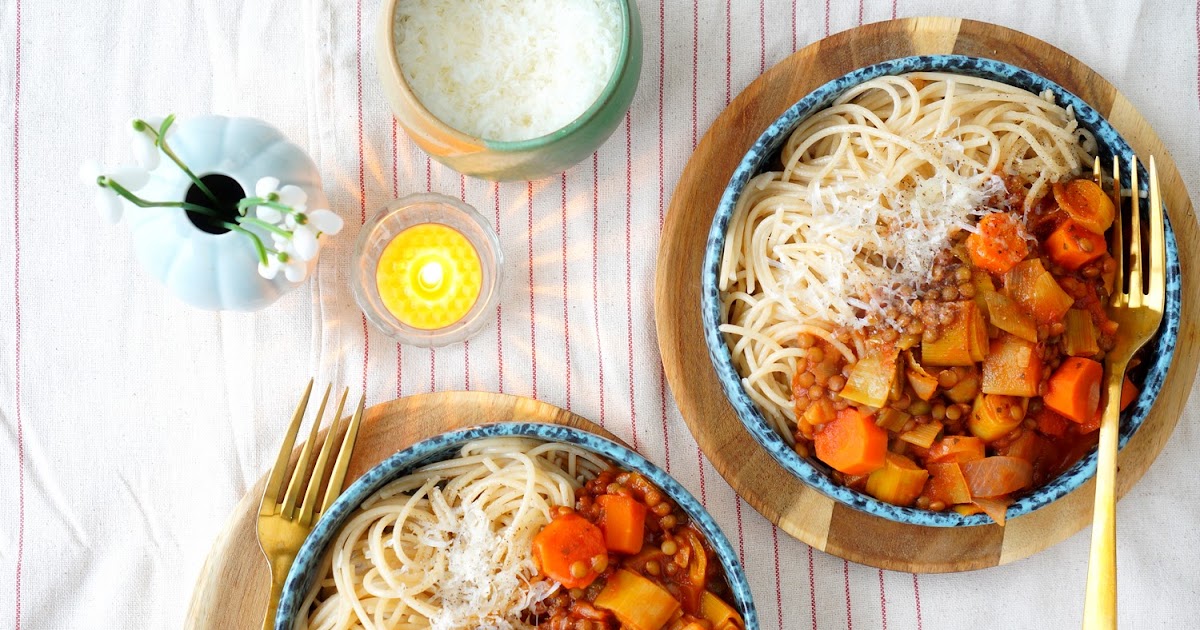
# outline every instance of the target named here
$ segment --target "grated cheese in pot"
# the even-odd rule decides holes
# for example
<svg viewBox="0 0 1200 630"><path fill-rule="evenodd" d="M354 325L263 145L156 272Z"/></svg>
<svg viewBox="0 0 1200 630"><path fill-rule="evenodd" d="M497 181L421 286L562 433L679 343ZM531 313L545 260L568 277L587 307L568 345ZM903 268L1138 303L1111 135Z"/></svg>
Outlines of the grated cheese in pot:
<svg viewBox="0 0 1200 630"><path fill-rule="evenodd" d="M400 0L395 11L396 56L411 90L430 112L445 123L472 136L499 141L517 141L535 138L562 128L585 112L597 99L614 73L623 35L620 8L614 0Z"/></svg>

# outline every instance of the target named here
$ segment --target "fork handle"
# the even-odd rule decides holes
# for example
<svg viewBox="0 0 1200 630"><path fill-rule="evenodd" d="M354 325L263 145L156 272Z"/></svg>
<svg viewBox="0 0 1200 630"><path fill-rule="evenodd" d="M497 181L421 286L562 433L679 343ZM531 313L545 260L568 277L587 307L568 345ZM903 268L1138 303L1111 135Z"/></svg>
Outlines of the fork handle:
<svg viewBox="0 0 1200 630"><path fill-rule="evenodd" d="M275 626L275 620L279 602L289 569L295 556L286 554L271 561L271 571L272 575L271 586L263 621L262 630L272 630Z"/></svg>
<svg viewBox="0 0 1200 630"><path fill-rule="evenodd" d="M1121 391L1124 369L1113 369L1110 364L1107 376L1107 402L1100 428L1092 532L1083 619L1083 630L1112 630L1116 628L1117 593L1116 580L1115 486Z"/></svg>

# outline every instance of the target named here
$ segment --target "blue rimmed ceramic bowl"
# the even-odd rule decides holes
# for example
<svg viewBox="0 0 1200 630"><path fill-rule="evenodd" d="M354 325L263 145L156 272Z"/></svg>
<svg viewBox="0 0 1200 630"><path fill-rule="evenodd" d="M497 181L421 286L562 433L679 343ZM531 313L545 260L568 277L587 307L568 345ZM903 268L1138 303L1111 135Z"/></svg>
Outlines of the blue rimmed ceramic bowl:
<svg viewBox="0 0 1200 630"><path fill-rule="evenodd" d="M719 265L730 219L747 181L778 163L779 151L793 130L810 115L824 109L848 89L876 77L922 71L948 72L999 81L1035 93L1052 92L1059 104L1073 108L1079 125L1095 134L1102 163L1111 164L1114 155L1127 165L1134 155L1130 146L1098 112L1078 97L1053 82L1027 70L999 61L955 55L903 57L862 68L822 85L791 107L763 132L738 165L721 199L708 236L701 274L701 301L705 338L711 360L726 395L748 431L787 471L827 496L846 505L892 521L925 526L950 527L988 525L993 521L984 514L965 516L952 511L936 512L892 505L833 482L828 468L818 460L802 458L771 428L761 410L743 388L723 334L719 331L720 315ZM1176 240L1169 219L1166 225L1167 293L1164 319L1156 336L1147 344L1141 355L1143 364L1133 378L1140 387L1139 397L1122 415L1119 444L1122 448L1144 421L1163 384L1174 353L1180 323L1181 279ZM1024 515L1057 500L1083 484L1095 474L1097 458L1095 448L1061 475L1016 501L1007 512L1008 519ZM1148 175L1139 163L1139 180L1145 193ZM1128 173L1124 173L1124 186L1129 187Z"/></svg>
<svg viewBox="0 0 1200 630"><path fill-rule="evenodd" d="M648 478L682 508L707 538L723 568L737 607L745 622L747 630L758 630L759 624L749 584L733 547L701 504L682 486L665 472L637 453L612 441L582 430L562 425L510 422L466 429L445 433L418 443L393 455L368 471L344 492L318 522L297 555L287 578L279 604L275 624L276 630L291 630L299 613L299 608L313 584L323 555L353 511L366 499L391 481L427 464L456 456L463 444L474 440L496 437L526 437L575 445L605 457L617 467L638 472Z"/></svg>

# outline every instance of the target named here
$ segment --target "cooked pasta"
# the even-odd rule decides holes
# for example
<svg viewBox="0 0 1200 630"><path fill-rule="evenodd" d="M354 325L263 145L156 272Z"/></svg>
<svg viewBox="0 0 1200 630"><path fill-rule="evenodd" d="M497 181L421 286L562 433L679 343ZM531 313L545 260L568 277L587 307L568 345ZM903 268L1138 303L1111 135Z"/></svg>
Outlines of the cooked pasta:
<svg viewBox="0 0 1200 630"><path fill-rule="evenodd" d="M782 148L780 170L762 173L748 182L730 221L720 266L721 325L744 386L780 434L792 444L795 421L790 380L805 352L795 341L802 333L826 341L850 363L866 353L863 329L874 325L896 326L898 320L912 314L911 305L928 281L934 260L958 231L975 231L976 221L1008 201L1007 188L1020 184L1025 211L1047 194L1051 183L1078 173L1096 147L1091 134L1077 125L1072 111L1056 104L1050 94L1039 95L993 81L958 75L925 72L875 78L847 91L829 107L810 116L795 129Z"/></svg>
<svg viewBox="0 0 1200 630"><path fill-rule="evenodd" d="M350 628L381 629L524 628L520 614L558 589L553 582L532 579L536 573L531 553L532 538L552 519L552 507L575 505L575 491L609 465L597 456L573 445L518 438L493 438L467 443L456 458L430 464L390 483L366 500L352 515L333 544L317 582L304 603L297 629L325 630Z"/></svg>

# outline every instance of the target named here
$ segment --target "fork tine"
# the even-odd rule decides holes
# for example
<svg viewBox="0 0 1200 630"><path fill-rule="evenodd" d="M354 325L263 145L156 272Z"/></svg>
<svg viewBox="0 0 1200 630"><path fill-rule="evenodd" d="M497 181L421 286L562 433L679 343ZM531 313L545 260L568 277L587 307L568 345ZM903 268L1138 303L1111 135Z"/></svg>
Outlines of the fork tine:
<svg viewBox="0 0 1200 630"><path fill-rule="evenodd" d="M324 514L341 492L347 471L350 458L354 448L365 405L365 391L359 401L355 412L346 430L323 500L320 514Z"/></svg>
<svg viewBox="0 0 1200 630"><path fill-rule="evenodd" d="M1116 261L1117 265L1110 302L1114 307L1124 303L1124 275L1127 268L1127 263L1124 251L1121 185L1121 180L1119 156L1113 155L1112 186L1111 194L1115 212L1113 225L1110 240L1110 250Z"/></svg>
<svg viewBox="0 0 1200 630"><path fill-rule="evenodd" d="M336 431L337 425L341 418L348 393L348 386L343 392L339 400L336 412L332 419L324 440L305 493L299 516L299 523L308 526L312 521L317 494L323 478L326 465L332 444L336 437Z"/></svg>
<svg viewBox="0 0 1200 630"><path fill-rule="evenodd" d="M1148 257L1149 261L1149 289L1146 300L1148 305L1157 310L1161 311L1165 302L1165 235L1163 209L1155 159L1151 155L1149 171L1149 205L1150 237Z"/></svg>
<svg viewBox="0 0 1200 630"><path fill-rule="evenodd" d="M314 379L310 379L287 431L274 465L269 476L263 497L260 503L260 515L269 516L274 515L285 472L299 427L308 403Z"/></svg>
<svg viewBox="0 0 1200 630"><path fill-rule="evenodd" d="M1137 159L1134 155L1131 160L1130 170L1131 188L1131 209L1129 242L1128 246L1129 256L1129 278L1125 293L1128 297L1128 306L1133 307L1141 307L1144 294L1143 283L1143 263L1140 210L1140 186L1137 167Z"/></svg>
<svg viewBox="0 0 1200 630"><path fill-rule="evenodd" d="M304 444L281 505L281 513L285 519L291 520L297 505L297 499L300 487L306 477L308 464L314 443L331 390L331 383L326 389L311 428L309 437Z"/></svg>

